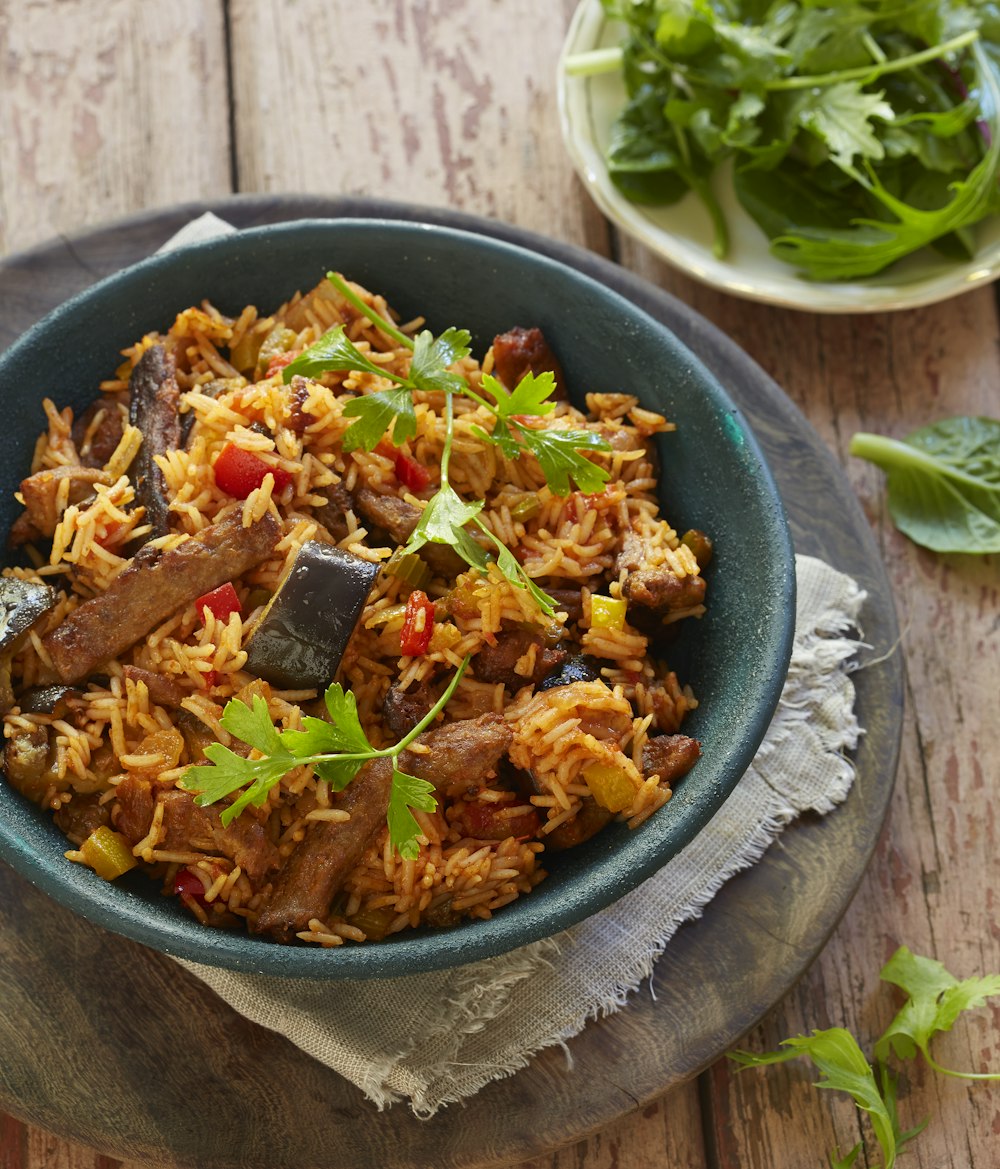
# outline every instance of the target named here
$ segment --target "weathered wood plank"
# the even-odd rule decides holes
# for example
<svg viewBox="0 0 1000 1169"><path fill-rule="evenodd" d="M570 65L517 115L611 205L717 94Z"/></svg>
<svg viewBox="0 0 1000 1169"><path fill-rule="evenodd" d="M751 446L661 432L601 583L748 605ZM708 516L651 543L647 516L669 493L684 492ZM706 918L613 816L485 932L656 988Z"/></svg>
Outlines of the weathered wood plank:
<svg viewBox="0 0 1000 1169"><path fill-rule="evenodd" d="M575 0L538 4L531 0L509 0L472 3L467 0L387 0L378 4L332 4L314 0L285 6L278 0L233 0L231 7L238 177L240 190L371 195L463 209L606 250L606 227L591 203L580 192L559 141L555 64Z"/></svg>
<svg viewBox="0 0 1000 1169"><path fill-rule="evenodd" d="M58 5L36 2L0 5L0 61L4 62L0 90L0 254L26 248L46 238L142 209L230 191L228 111L222 0L175 0L168 10L137 0L112 0L96 5L85 0L62 0Z"/></svg>
<svg viewBox="0 0 1000 1169"><path fill-rule="evenodd" d="M895 592L910 683L902 758L889 824L860 890L837 933L800 985L747 1041L756 1050L772 1049L789 1036L828 1026L847 1026L868 1050L897 1007L900 999L877 976L882 964L900 945L936 957L961 977L1000 971L1000 941L993 890L1000 885L994 792L989 777L1000 773L1000 741L992 734L1000 660L997 557L939 556L917 547L891 526L881 471L847 454L850 438L859 429L902 437L921 425L956 414L998 415L1000 376L996 303L991 288L928 308L887 315L824 317L748 304L695 284L629 242L621 243L622 262L687 301L736 339L790 394L841 461L875 529ZM822 1165L824 1149L852 1147L861 1133L853 1105L810 1087L814 1076L804 1063L737 1075L720 1061L709 1076L719 1163L750 1167ZM904 1126L934 1118L912 1148L921 1165L993 1167L1000 1121L1000 1089L943 1079L920 1068L909 1071L901 1107ZM994 1008L941 1041L942 1064L974 1070L1000 1069L1000 1014Z"/></svg>

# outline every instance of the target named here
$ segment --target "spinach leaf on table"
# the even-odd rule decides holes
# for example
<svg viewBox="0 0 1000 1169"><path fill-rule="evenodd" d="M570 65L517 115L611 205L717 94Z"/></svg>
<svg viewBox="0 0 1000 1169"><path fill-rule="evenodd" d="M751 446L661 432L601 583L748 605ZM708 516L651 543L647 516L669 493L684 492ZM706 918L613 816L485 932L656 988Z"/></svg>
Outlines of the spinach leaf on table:
<svg viewBox="0 0 1000 1169"><path fill-rule="evenodd" d="M850 452L881 467L887 476L889 510L896 527L916 543L935 551L984 554L1000 552L1000 420L982 417L955 417L921 428L902 441L860 432L851 439Z"/></svg>

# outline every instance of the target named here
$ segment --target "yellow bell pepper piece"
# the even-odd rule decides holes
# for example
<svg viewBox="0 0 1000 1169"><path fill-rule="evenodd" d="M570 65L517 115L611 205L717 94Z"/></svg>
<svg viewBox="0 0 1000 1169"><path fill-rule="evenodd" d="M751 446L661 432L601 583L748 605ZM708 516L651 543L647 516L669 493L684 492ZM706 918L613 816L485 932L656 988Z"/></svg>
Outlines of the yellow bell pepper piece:
<svg viewBox="0 0 1000 1169"><path fill-rule="evenodd" d="M71 858L86 864L105 880L111 881L135 867L137 863L132 853L130 845L124 836L106 826L100 826L83 841L78 853L68 854Z"/></svg>
<svg viewBox="0 0 1000 1169"><path fill-rule="evenodd" d="M631 805L635 795L635 788L628 775L614 765L595 762L587 765L582 770L582 775L596 803L614 813L620 812Z"/></svg>
<svg viewBox="0 0 1000 1169"><path fill-rule="evenodd" d="M627 607L627 602L623 599L616 599L596 594L590 597L591 613L591 628L606 629L620 633L624 629Z"/></svg>

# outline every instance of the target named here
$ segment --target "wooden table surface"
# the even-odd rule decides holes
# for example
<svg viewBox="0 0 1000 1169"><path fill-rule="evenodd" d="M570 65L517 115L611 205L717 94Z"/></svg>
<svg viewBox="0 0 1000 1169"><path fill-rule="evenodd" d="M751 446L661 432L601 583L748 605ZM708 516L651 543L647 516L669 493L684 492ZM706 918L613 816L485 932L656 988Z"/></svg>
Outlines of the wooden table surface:
<svg viewBox="0 0 1000 1169"><path fill-rule="evenodd" d="M994 791L1000 772L1000 737L995 732L1000 671L1000 576L996 557L937 556L911 545L889 523L880 472L848 456L849 437L861 428L900 437L926 422L956 414L1000 415L997 299L990 287L926 309L888 315L819 317L756 305L701 288L612 230L588 199L561 148L555 99L555 64L574 0L182 0L0 0L0 256L143 209L242 192L370 195L462 209L588 247L681 297L728 333L784 387L843 465L878 539L894 591L909 674L901 763L888 823L863 883L837 931L807 975L746 1040L760 1050L811 1028L847 1026L868 1048L897 1006L877 972L899 944L938 958L959 976L1000 972L1000 933L995 892L1000 886ZM861 1132L852 1103L814 1089L804 1063L739 1075L722 1059L700 1077L578 1145L543 1155L521 1169L820 1169L828 1149L853 1147ZM1000 1087L942 1079L915 1064L905 1080L904 1125L930 1117L929 1127L902 1155L900 1164L941 1169L988 1169L1000 1163ZM139 1169L0 1114L0 1169ZM1000 1069L1000 1010L981 1012L940 1043L942 1063L978 1070ZM878 1165L877 1150L869 1144L858 1165Z"/></svg>

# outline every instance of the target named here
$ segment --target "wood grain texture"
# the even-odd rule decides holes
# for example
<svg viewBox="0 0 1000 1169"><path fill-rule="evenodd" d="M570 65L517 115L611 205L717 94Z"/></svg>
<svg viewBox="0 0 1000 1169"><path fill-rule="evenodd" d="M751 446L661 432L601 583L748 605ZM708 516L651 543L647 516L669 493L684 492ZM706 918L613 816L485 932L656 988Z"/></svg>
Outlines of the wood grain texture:
<svg viewBox="0 0 1000 1169"><path fill-rule="evenodd" d="M230 190L230 161L223 11L222 0L171 0L168 20L162 6L137 0L59 0L59 4L29 0L0 3L0 254L24 248L87 223L102 222L145 206L165 205L199 196L224 194Z"/></svg>
<svg viewBox="0 0 1000 1169"><path fill-rule="evenodd" d="M626 241L615 241L573 177L558 142L553 66L572 1L541 5L525 0L398 0L369 4L231 0L236 168L240 190L381 194L493 216L607 253L612 242L624 264L677 294L720 325L780 382L843 462L879 540L899 607L910 677L902 763L891 818L873 864L839 930L802 982L746 1041L755 1048L772 1048L787 1034L844 1024L868 1042L890 1018L896 1000L878 983L877 968L899 943L937 956L959 975L1000 970L995 795L1000 753L994 727L1000 664L997 558L937 557L914 548L889 525L880 473L846 456L849 435L860 428L901 435L930 419L952 413L1000 413L996 307L990 289L929 309L889 316L822 318L751 305L693 285ZM178 0L166 22L160 6L131 2L42 1L0 6L0 253L26 248L43 238L130 211L228 191L230 170L222 4ZM812 1088L803 1068L791 1065L737 1076L719 1061L696 1087L687 1085L575 1146L522 1164L521 1169L600 1169L672 1166L694 1169L790 1169L825 1164L825 1149L850 1147L861 1134L853 1106ZM993 1169L1000 1135L1000 1091L928 1076L917 1070L903 1105L906 1123L931 1113L931 1126L907 1152L907 1164L938 1169ZM0 1165L5 1169L136 1169L149 1161L118 1161L5 1118L0 1121ZM941 1043L941 1061L960 1067L1000 1067L1000 1013L994 1009Z"/></svg>

